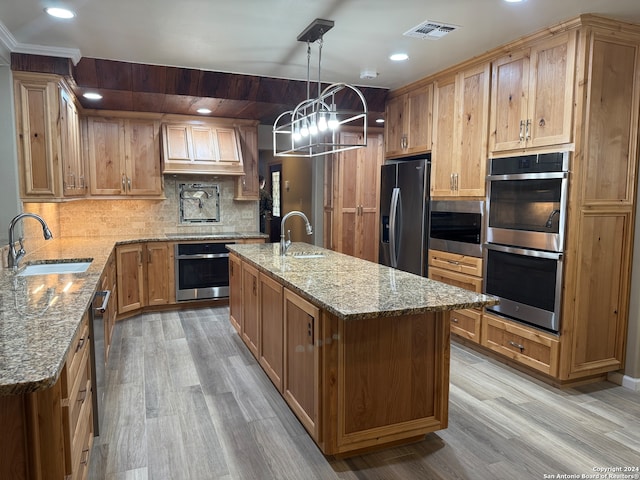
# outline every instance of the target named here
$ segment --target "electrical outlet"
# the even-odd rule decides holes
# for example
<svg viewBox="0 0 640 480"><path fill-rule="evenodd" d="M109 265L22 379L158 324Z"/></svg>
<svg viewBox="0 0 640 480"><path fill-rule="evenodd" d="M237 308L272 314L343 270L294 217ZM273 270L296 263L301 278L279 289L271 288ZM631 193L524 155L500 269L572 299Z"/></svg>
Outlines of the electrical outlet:
<svg viewBox="0 0 640 480"><path fill-rule="evenodd" d="M249 210L245 210L243 211L242 212L242 219L252 219L253 217L253 212Z"/></svg>

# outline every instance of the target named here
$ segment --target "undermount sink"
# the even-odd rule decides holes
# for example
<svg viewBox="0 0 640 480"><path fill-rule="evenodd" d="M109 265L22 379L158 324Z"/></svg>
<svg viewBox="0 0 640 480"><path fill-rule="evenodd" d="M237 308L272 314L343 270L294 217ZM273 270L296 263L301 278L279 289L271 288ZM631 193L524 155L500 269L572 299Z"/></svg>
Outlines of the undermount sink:
<svg viewBox="0 0 640 480"><path fill-rule="evenodd" d="M287 254L287 256L291 256L292 257L301 259L306 258L320 258L325 257L325 254L320 252L292 252Z"/></svg>
<svg viewBox="0 0 640 480"><path fill-rule="evenodd" d="M86 271L91 263L90 259L86 261L74 261L50 263L40 263L27 265L16 274L19 276L45 275L52 274L58 274L81 273Z"/></svg>

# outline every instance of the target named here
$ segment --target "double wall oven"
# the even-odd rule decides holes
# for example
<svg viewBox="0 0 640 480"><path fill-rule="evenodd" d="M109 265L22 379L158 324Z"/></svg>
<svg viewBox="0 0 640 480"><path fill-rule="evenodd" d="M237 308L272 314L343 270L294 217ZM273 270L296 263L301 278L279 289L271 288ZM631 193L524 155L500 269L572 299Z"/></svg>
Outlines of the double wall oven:
<svg viewBox="0 0 640 480"><path fill-rule="evenodd" d="M569 170L569 152L554 153L490 159L490 172L487 178L487 236L484 250L485 292L500 298L500 303L487 309L515 320L535 326L554 333L559 332L562 288L564 237L566 219Z"/></svg>

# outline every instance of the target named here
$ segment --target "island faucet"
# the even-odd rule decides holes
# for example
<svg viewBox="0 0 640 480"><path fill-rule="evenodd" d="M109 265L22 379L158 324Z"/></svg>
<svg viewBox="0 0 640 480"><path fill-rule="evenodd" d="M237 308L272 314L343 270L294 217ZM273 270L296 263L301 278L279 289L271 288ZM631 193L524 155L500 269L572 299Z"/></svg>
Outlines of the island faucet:
<svg viewBox="0 0 640 480"><path fill-rule="evenodd" d="M8 263L8 267L14 269L14 270L18 268L19 262L26 253L24 249L23 240L22 236L19 238L20 248L17 252L14 245L14 229L19 220L28 217L34 218L42 224L44 239L48 240L54 237L52 234L43 218L36 214L30 213L23 213L14 217L11 221L9 227L9 244Z"/></svg>
<svg viewBox="0 0 640 480"><path fill-rule="evenodd" d="M280 252L281 256L284 256L291 243L290 238L285 241L285 223L288 218L295 215L303 218L305 222L306 226L305 225L307 235L311 235L313 232L312 227L308 219L304 213L299 211L291 211L284 216L281 221L281 229L280 248Z"/></svg>

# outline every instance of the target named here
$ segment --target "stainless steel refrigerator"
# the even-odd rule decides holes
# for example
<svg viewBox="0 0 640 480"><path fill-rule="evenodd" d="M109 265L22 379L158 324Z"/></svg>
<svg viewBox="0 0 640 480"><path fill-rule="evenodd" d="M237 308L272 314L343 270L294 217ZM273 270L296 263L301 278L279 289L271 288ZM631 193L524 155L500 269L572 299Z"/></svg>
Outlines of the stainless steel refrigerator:
<svg viewBox="0 0 640 480"><path fill-rule="evenodd" d="M379 263L423 276L427 276L428 246L430 157L424 159L405 161L382 166L380 196L380 236Z"/></svg>

